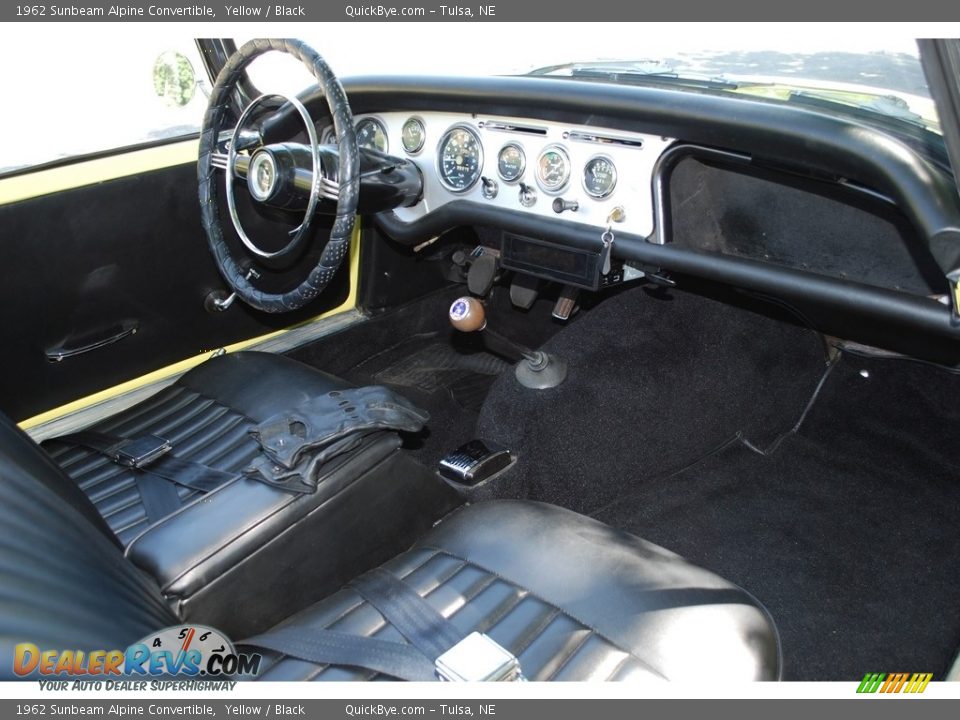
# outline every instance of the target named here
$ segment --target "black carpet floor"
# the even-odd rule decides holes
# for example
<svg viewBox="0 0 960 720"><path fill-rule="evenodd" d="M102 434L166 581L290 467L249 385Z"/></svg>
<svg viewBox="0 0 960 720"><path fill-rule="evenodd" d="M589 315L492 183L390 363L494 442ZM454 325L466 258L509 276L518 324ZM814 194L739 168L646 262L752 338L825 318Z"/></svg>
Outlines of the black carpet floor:
<svg viewBox="0 0 960 720"><path fill-rule="evenodd" d="M553 336L543 348L569 361L569 378L557 388L538 392L522 387L509 372L498 379L486 401L478 424L478 436L504 444L520 456L506 481L488 489L490 493L545 500L582 512L592 511L637 486L688 465L739 433L759 447L766 447L796 423L825 369L823 344L814 332L713 300L676 291L666 294L634 289L611 298L591 310L583 320Z"/></svg>
<svg viewBox="0 0 960 720"><path fill-rule="evenodd" d="M572 363L570 379L557 389L536 395L519 387L507 373L497 380L481 412L479 435L507 443L521 455L516 468L486 493L539 499L569 506L664 546L748 589L769 608L781 632L786 680L858 680L868 671L945 672L960 645L960 486L960 376L914 362L845 356L826 372L819 339L807 331L704 298L673 292L673 300L657 300L635 290L600 305L581 323L556 335L547 345Z"/></svg>
<svg viewBox="0 0 960 720"><path fill-rule="evenodd" d="M738 442L678 474L625 495L594 514L600 519L663 545L749 589L769 608L781 633L787 680L858 680L871 668L907 668L943 676L960 642L960 458L954 436L960 425L960 377L902 361L844 358L832 372L819 398L796 435L789 436L770 456L759 455Z"/></svg>

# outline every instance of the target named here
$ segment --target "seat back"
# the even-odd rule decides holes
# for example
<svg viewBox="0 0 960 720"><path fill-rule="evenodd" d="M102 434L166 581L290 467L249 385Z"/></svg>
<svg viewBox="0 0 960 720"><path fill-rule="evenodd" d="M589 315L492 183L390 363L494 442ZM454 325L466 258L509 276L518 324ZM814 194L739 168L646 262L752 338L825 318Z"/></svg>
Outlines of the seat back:
<svg viewBox="0 0 960 720"><path fill-rule="evenodd" d="M114 543L122 547L94 505L80 488L41 447L15 425L4 413L0 412L0 478L5 480L9 477L17 476L32 478L36 484L44 486L85 518Z"/></svg>
<svg viewBox="0 0 960 720"><path fill-rule="evenodd" d="M176 623L154 581L123 557L122 550L88 499L37 445L4 416L0 415L0 679L14 679L13 664L15 645L30 642L40 649L103 650L124 648L156 630Z"/></svg>

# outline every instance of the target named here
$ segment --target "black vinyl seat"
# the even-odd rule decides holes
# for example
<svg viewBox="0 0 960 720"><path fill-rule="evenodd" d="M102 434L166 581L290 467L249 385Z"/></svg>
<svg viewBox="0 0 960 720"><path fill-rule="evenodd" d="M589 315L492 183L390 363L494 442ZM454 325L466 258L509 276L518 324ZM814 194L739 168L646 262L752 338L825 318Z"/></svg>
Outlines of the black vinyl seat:
<svg viewBox="0 0 960 720"><path fill-rule="evenodd" d="M45 442L44 481L93 521L133 564L150 574L179 622L206 621L231 634L263 630L339 587L346 580L394 555L398 543L408 544L459 501L454 492L401 452L401 435L388 428L421 426L421 415L408 424L396 421L403 398L384 395L376 388L354 389L336 378L282 356L245 351L208 360L159 393L81 433ZM256 473L284 469L265 451L263 434L274 427L280 449L316 441L319 449L302 450L302 459L288 469L296 484L281 485ZM114 450L117 441L145 441L149 451L160 438L173 448L140 471L124 466ZM364 527L366 512L390 513L374 528ZM346 434L323 446L328 427ZM335 553L322 551L338 539L346 549ZM303 436L286 435L302 420ZM64 472L48 472L50 460ZM243 593L245 602L236 604L237 592Z"/></svg>
<svg viewBox="0 0 960 720"><path fill-rule="evenodd" d="M528 678L565 680L658 678L693 679L721 669L728 680L778 679L781 669L779 642L772 620L756 600L745 591L663 549L564 509L529 502L503 501L475 505L456 512L413 546L385 565L462 631L481 630L517 656ZM0 678L11 678L14 645L28 641L41 647L89 650L124 647L179 621L154 580L125 557L92 504L18 428L0 416L0 646ZM403 642L402 637L351 589L344 589L297 613L282 625L297 628L329 628ZM329 667L266 652L260 678L275 680L369 678L371 673L351 667Z"/></svg>
<svg viewBox="0 0 960 720"><path fill-rule="evenodd" d="M781 660L775 625L758 601L740 588L662 548L573 512L551 505L527 501L491 501L469 506L453 514L413 547L382 566L411 587L454 625L462 637L479 630L516 656L527 679L569 681L697 680L723 669L724 678L735 681L779 679ZM295 628L326 629L402 643L405 638L356 591L349 586L281 624ZM360 668L324 666L268 652L259 677L266 680L366 680L391 679Z"/></svg>
<svg viewBox="0 0 960 720"><path fill-rule="evenodd" d="M346 383L332 376L282 356L257 352L243 352L212 358L185 374L173 384L153 396L88 429L114 436L156 435L170 441L178 457L229 473L239 473L260 453L260 446L249 432L256 424L314 397L347 387ZM133 471L115 463L94 450L53 439L43 442L43 447L87 495L121 543L126 545L147 528L149 523ZM199 493L179 484L176 489L184 506Z"/></svg>
<svg viewBox="0 0 960 720"><path fill-rule="evenodd" d="M136 499L124 503L124 473L72 447L58 452L56 457L79 474L80 486L8 419L0 415L0 679L11 678L14 647L19 643L87 651L126 647L161 629L186 621L217 626L236 640L286 629L306 637L325 630L405 644L401 631L350 585L333 592L362 569L331 585L338 553L336 520L342 513L371 540L384 568L463 634L483 632L519 659L525 677L535 680L697 679L720 670L729 681L779 679L782 669L777 631L765 608L745 591L659 547L575 513L552 506L520 500L482 503L455 511L424 536L417 528L395 529L378 539L375 530L390 521L399 503L424 504L416 491L433 476L405 485L402 480L427 471L400 454L398 438L386 432L373 443L371 470L349 466L310 496L249 526L241 539L226 528L213 528L215 542L185 554L203 558L182 575L191 587L178 589L127 556L111 525L126 533L136 528ZM270 356L243 354L216 359L189 373L166 392L104 425L115 433L140 427L202 438L190 452L207 463L228 458L227 468L246 463L245 428L255 417L298 403L307 392L327 392L337 381L296 363ZM346 663L326 665L266 650L259 678L270 680L391 679ZM165 522L155 546L160 558L172 539L195 543L197 519L218 506L215 500L176 514L179 530ZM275 490L256 483L230 495L220 516L227 525L245 500ZM353 502L337 507L338 494L325 495L325 488L359 488ZM283 545L297 506L309 515L296 515L294 543ZM208 569L210 547L216 548L218 568ZM272 602L279 596L296 600L284 607ZM383 555L386 536L393 538L392 550ZM240 540L248 543L248 550L234 552ZM412 548L396 555L420 534Z"/></svg>

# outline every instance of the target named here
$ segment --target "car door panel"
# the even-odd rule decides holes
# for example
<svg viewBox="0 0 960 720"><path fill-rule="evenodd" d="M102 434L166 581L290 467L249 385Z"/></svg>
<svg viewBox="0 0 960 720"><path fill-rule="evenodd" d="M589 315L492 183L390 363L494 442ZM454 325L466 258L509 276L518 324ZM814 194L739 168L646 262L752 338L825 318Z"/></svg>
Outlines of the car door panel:
<svg viewBox="0 0 960 720"><path fill-rule="evenodd" d="M253 311L238 301L226 312L211 313L204 308L204 298L212 291L225 290L201 229L195 164L183 163L0 205L3 251L3 274L8 300L0 310L0 343L3 349L3 372L0 378L0 408L18 420L197 354L286 327L341 305L349 293L349 274L343 270L319 298L300 312L278 316ZM28 175L4 179L3 183L27 182ZM56 362L57 352L69 354Z"/></svg>

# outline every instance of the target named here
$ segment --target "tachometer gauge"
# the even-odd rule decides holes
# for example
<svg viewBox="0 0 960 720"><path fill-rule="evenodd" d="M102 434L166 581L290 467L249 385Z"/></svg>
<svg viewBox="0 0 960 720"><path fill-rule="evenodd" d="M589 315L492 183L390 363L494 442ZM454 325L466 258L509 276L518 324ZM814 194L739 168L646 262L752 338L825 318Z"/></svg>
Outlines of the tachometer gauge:
<svg viewBox="0 0 960 720"><path fill-rule="evenodd" d="M569 157L564 149L556 144L544 149L538 157L536 177L539 185L547 193L558 193L566 187L570 176L570 164Z"/></svg>
<svg viewBox="0 0 960 720"><path fill-rule="evenodd" d="M360 148L376 150L386 153L389 146L385 127L382 122L375 118L368 117L360 120L355 127L357 143Z"/></svg>
<svg viewBox="0 0 960 720"><path fill-rule="evenodd" d="M440 180L445 187L453 192L465 192L475 185L480 177L483 165L483 151L481 142L475 131L464 125L458 125L449 129L441 139L438 149L438 168Z"/></svg>
<svg viewBox="0 0 960 720"><path fill-rule="evenodd" d="M598 155L591 158L584 167L582 180L584 189L590 196L599 199L607 198L615 188L617 180L617 171L612 159L604 155Z"/></svg>
<svg viewBox="0 0 960 720"><path fill-rule="evenodd" d="M511 182L516 181L524 173L526 160L523 149L518 145L514 143L508 143L501 148L498 157L498 172L500 176L504 181Z"/></svg>
<svg viewBox="0 0 960 720"><path fill-rule="evenodd" d="M402 127L401 137L404 150L409 154L415 154L421 150L425 141L425 128L422 120L416 117L411 117L407 119Z"/></svg>

